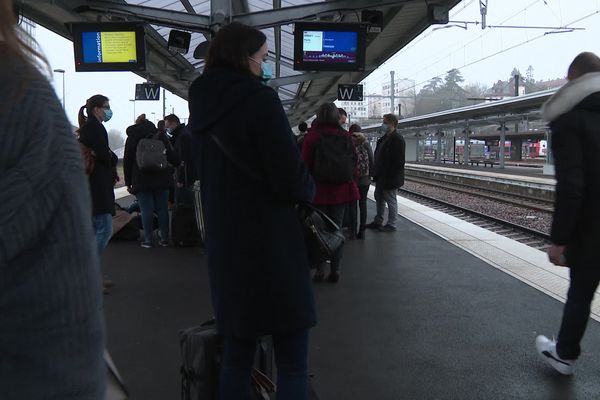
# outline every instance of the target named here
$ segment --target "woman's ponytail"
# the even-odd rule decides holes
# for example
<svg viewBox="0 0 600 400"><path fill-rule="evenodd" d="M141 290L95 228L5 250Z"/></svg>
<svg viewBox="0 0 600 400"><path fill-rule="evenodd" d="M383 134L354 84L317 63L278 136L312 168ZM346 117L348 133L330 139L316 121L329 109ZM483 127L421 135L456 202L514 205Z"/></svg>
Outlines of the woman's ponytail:
<svg viewBox="0 0 600 400"><path fill-rule="evenodd" d="M81 107L80 108L78 114L78 120L79 128L82 128L85 124L87 122L87 118L84 113L85 108L86 110L86 105L85 105Z"/></svg>

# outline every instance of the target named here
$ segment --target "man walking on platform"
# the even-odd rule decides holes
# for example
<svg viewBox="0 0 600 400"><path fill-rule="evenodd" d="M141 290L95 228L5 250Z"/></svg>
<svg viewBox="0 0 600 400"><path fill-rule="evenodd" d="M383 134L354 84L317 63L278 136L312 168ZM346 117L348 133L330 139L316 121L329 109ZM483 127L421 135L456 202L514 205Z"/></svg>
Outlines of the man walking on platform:
<svg viewBox="0 0 600 400"><path fill-rule="evenodd" d="M544 119L549 122L552 133L552 149L555 161L557 186L551 237L553 244L548 251L550 261L556 265L570 267L570 284L557 342L541 335L536 338L536 347L542 358L560 373L566 375L573 374L574 363L581 353L580 342L585 332L590 313L591 303L600 280L600 266L597 253L600 243L600 209L597 204L600 194L600 165L596 158L600 151L600 59L595 54L586 52L578 55L570 65L567 78L569 82L565 85L544 104L542 111Z"/></svg>
<svg viewBox="0 0 600 400"><path fill-rule="evenodd" d="M366 225L367 228L373 229L377 229L383 232L392 232L396 231L397 208L397 191L404 183L405 148L406 146L404 138L397 132L398 118L393 114L384 114L381 128L384 134L377 142L376 150L374 155L373 178L376 184L375 193L375 197L377 208L377 214L372 222ZM386 225L383 225L385 209L386 203L388 208L388 221Z"/></svg>

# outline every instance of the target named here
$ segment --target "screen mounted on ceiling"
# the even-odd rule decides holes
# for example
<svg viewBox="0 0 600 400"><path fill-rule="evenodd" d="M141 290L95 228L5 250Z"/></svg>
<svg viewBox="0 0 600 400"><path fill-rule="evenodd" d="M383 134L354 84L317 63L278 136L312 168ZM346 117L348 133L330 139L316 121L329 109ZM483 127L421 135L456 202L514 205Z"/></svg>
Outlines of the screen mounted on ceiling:
<svg viewBox="0 0 600 400"><path fill-rule="evenodd" d="M76 71L146 71L145 45L145 23L75 23L71 25L72 29Z"/></svg>
<svg viewBox="0 0 600 400"><path fill-rule="evenodd" d="M353 71L364 71L366 46L366 26L362 24L330 23L314 23L300 22L295 24L294 31L294 70Z"/></svg>

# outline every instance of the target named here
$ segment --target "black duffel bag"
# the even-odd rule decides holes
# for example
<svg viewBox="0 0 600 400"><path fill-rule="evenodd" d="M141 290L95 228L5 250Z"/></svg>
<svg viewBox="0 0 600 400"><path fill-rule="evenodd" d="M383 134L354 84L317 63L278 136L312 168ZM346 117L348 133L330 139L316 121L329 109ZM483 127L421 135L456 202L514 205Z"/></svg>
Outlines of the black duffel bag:
<svg viewBox="0 0 600 400"><path fill-rule="evenodd" d="M304 202L298 206L298 213L303 228L310 266L314 267L329 259L340 248L345 244L345 238L339 226L321 210L310 204Z"/></svg>

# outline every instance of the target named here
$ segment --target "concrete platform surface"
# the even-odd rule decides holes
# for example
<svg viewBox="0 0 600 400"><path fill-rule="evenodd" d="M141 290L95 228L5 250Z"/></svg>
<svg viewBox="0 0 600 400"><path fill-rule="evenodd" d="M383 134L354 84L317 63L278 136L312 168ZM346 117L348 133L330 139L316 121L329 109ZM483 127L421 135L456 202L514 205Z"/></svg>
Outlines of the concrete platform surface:
<svg viewBox="0 0 600 400"><path fill-rule="evenodd" d="M411 400L424 399L600 399L600 324L590 321L576 375L569 378L560 376L539 360L533 343L537 333L552 335L558 328L562 310L561 302L509 275L418 225L401 218L396 233L368 232L366 241L348 241L343 259L341 281L336 285L324 283L315 286L319 324L311 333L309 366L321 400L351 399ZM180 398L178 333L182 329L199 323L211 316L205 257L199 248L164 248L142 249L137 242L110 243L103 260L104 270L117 284L105 299L108 347L134 399L163 400Z"/></svg>

